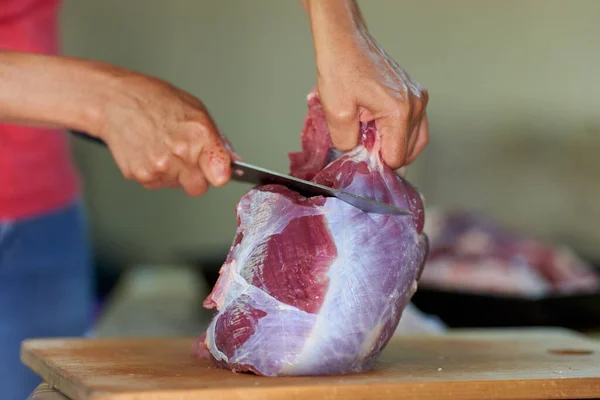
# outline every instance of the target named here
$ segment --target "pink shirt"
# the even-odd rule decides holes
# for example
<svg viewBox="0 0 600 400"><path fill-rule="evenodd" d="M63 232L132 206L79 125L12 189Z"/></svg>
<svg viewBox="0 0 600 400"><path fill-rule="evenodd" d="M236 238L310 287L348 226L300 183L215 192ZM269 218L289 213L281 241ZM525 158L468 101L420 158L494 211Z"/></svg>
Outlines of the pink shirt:
<svg viewBox="0 0 600 400"><path fill-rule="evenodd" d="M0 220L12 220L30 217L53 211L67 205L75 199L79 192L79 180L71 157L67 134L60 130L0 124ZM57 18L61 0L0 0L0 49L50 54L55 54L59 52Z"/></svg>

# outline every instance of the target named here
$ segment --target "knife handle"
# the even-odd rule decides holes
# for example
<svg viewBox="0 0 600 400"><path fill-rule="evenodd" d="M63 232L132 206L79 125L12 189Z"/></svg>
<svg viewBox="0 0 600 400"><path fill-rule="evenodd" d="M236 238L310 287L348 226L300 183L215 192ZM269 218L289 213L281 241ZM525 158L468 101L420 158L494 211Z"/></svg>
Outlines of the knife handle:
<svg viewBox="0 0 600 400"><path fill-rule="evenodd" d="M88 141L94 142L100 145L107 147L106 143L102 140L98 138L89 135L89 134L83 132L71 130L69 132L75 136L76 136Z"/></svg>

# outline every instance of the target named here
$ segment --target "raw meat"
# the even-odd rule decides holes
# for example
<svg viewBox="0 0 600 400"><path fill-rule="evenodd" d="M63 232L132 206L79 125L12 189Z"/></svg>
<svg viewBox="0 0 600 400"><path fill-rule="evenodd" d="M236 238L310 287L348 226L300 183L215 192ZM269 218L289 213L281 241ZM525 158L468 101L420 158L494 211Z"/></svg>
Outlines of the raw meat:
<svg viewBox="0 0 600 400"><path fill-rule="evenodd" d="M501 226L489 217L474 212L454 210L428 210L428 221L425 230L431 242L431 250L420 283L423 287L435 288L445 290L516 296L535 298L555 294L578 293L596 291L600 289L600 278L597 271L578 257L569 248L556 246L515 232Z"/></svg>
<svg viewBox="0 0 600 400"><path fill-rule="evenodd" d="M402 313L417 287L417 281L427 253L427 238L422 232L424 221L423 201L416 189L382 163L379 152L380 143L373 123L361 125L361 145L344 155L334 151L318 96L313 92L308 95L308 113L302 133L302 152L290 154L292 175L411 209L413 216L389 216L368 214L335 198L306 198L282 186L268 185L255 188L242 197L237 207L238 230L216 285L204 305L218 310L205 334L198 341L196 350L214 359L217 365L237 372L248 371L267 376L337 374L371 369L397 327Z"/></svg>

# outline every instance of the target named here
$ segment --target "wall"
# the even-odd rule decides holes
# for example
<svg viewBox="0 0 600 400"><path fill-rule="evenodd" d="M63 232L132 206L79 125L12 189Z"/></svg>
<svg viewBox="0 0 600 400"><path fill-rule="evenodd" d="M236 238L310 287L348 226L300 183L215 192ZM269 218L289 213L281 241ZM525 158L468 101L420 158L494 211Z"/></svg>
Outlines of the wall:
<svg viewBox="0 0 600 400"><path fill-rule="evenodd" d="M503 219L508 224L546 238L572 244L585 253L600 256L600 227L591 216L600 214L599 153L600 149L599 90L600 53L598 49L600 2L592 0L530 0L526 1L428 0L396 1L371 0L360 3L371 31L381 44L420 82L430 90L431 143L421 158L410 168L409 176L424 192L428 205L461 205L485 210ZM299 2L271 0L231 0L209 1L187 0L66 0L63 11L64 53L102 60L162 77L201 98L243 158L284 172L288 169L286 153L299 148L299 135L305 111L305 96L315 82L314 60L308 23ZM148 192L123 179L106 151L89 144L76 142L75 153L86 182L86 195L98 247L126 261L167 261L181 252L192 250L207 254L229 246L235 230L234 206L247 187L235 183L195 200L173 191Z"/></svg>

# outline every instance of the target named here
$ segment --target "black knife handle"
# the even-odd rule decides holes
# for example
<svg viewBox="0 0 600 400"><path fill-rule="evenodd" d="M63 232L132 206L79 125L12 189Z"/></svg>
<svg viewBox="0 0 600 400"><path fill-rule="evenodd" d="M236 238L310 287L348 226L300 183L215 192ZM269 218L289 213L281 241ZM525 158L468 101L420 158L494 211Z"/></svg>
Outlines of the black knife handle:
<svg viewBox="0 0 600 400"><path fill-rule="evenodd" d="M72 130L68 131L75 136L79 137L85 140L93 142L100 145L107 146L105 142L102 140L98 138L91 136L86 133L78 131Z"/></svg>

